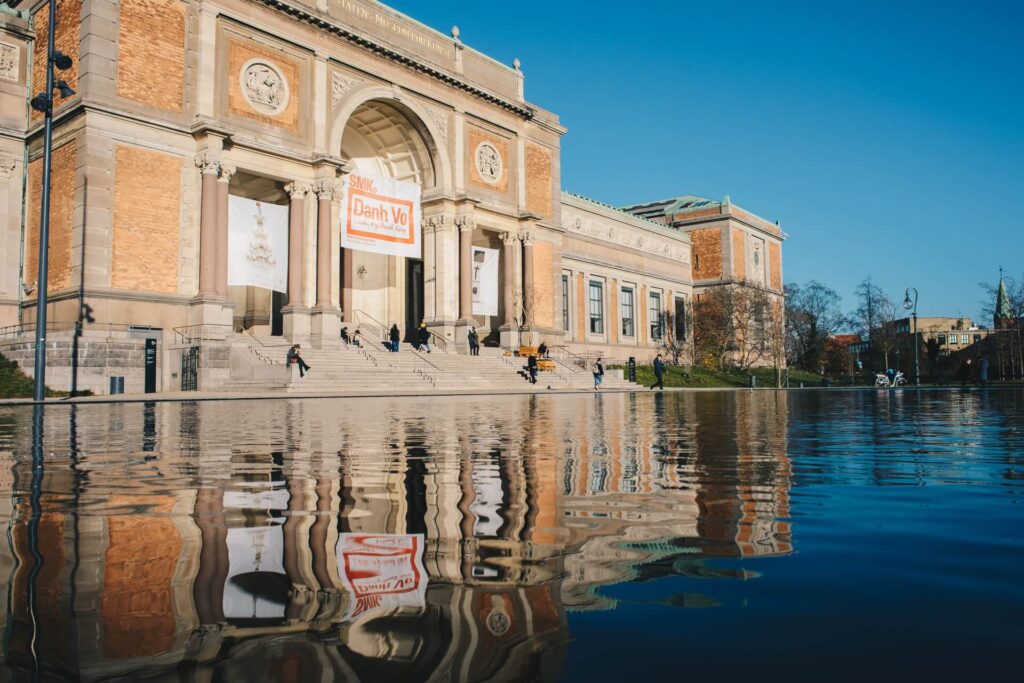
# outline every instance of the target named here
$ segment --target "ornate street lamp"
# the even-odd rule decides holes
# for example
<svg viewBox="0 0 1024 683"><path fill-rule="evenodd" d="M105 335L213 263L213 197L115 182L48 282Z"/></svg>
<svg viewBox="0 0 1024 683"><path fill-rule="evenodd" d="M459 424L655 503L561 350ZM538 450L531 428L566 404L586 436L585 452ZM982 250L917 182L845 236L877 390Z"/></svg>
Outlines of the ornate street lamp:
<svg viewBox="0 0 1024 683"><path fill-rule="evenodd" d="M55 49L56 11L51 1L49 11L47 50L46 90L34 96L29 103L32 108L44 114L44 147L39 235L38 284L36 315L34 375L34 401L42 401L45 397L45 355L48 294L48 251L52 144L52 127L54 91L58 91L61 98L71 97L76 92L63 80L56 80L54 69L67 70L74 64L71 58Z"/></svg>
<svg viewBox="0 0 1024 683"><path fill-rule="evenodd" d="M920 372L918 342L917 308L918 296L918 290L912 286L906 289L903 305L904 310L912 310L913 324L914 365L914 380L915 386L920 386ZM913 301L910 297L911 292L913 292Z"/></svg>

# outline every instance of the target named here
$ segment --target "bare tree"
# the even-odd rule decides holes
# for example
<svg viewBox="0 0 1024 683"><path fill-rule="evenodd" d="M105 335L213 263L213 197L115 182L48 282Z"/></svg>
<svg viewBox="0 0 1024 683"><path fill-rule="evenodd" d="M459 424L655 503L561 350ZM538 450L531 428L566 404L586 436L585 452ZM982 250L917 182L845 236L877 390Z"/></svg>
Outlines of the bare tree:
<svg viewBox="0 0 1024 683"><path fill-rule="evenodd" d="M771 336L772 320L777 319L772 310L773 295L757 288L732 286L716 288L705 293L695 307L694 316L694 344L698 362L710 368L732 368L746 370L771 357L772 341Z"/></svg>
<svg viewBox="0 0 1024 683"><path fill-rule="evenodd" d="M828 339L848 324L847 318L840 310L840 295L835 291L814 279L802 286L792 283L786 285L786 313L785 311L787 356L790 364L814 372L821 372L822 360Z"/></svg>
<svg viewBox="0 0 1024 683"><path fill-rule="evenodd" d="M1016 377L1024 373L1024 277L1018 279L1007 276L1003 276L1009 310L1000 312L1006 318L1000 320L995 333L998 341L994 344L1000 356L1005 355L1010 362L1010 376ZM986 296L981 303L981 312L985 319L996 323L997 313L996 309L999 284L979 283Z"/></svg>
<svg viewBox="0 0 1024 683"><path fill-rule="evenodd" d="M896 307L880 287L873 283L870 275L856 287L858 306L853 316L856 327L862 338L868 340L868 355L869 363L881 359L885 368L889 367L889 357L896 343L896 332L893 323L896 318Z"/></svg>
<svg viewBox="0 0 1024 683"><path fill-rule="evenodd" d="M689 348L689 343L687 337L687 332L691 327L692 316L689 311L688 304L681 318L672 310L664 311L662 318L662 329L664 330L662 338L662 347L674 365L679 365L681 360L686 354Z"/></svg>

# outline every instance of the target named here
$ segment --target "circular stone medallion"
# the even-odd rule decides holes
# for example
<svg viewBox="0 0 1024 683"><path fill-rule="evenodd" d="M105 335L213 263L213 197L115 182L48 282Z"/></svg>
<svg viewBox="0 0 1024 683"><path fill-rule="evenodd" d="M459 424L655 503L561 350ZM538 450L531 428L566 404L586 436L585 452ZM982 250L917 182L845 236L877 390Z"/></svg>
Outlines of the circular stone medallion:
<svg viewBox="0 0 1024 683"><path fill-rule="evenodd" d="M488 183L495 184L499 182L502 176L503 168L503 162L501 156L495 146L485 141L478 144L476 148L474 156L477 170L481 178Z"/></svg>
<svg viewBox="0 0 1024 683"><path fill-rule="evenodd" d="M277 67L267 60L260 58L255 58L247 61L242 67L239 74L241 90L248 103L258 113L271 116L281 113L288 105L290 94L287 81Z"/></svg>

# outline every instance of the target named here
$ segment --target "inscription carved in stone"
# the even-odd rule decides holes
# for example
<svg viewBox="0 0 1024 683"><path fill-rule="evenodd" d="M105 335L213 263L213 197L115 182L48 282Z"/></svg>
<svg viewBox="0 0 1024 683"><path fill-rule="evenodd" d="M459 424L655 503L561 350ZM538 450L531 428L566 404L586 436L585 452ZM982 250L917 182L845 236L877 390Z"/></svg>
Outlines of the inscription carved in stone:
<svg viewBox="0 0 1024 683"><path fill-rule="evenodd" d="M0 43L0 78L17 81L19 74L19 61L20 51L17 46L5 43Z"/></svg>
<svg viewBox="0 0 1024 683"><path fill-rule="evenodd" d="M248 60L243 66L239 74L241 89L246 99L252 108L260 114L269 115L276 115L283 111L288 104L290 94L287 81L277 67L262 58Z"/></svg>
<svg viewBox="0 0 1024 683"><path fill-rule="evenodd" d="M474 156L477 170L481 178L489 183L496 183L502 178L503 165L503 161L499 152L491 143L484 141L477 146Z"/></svg>

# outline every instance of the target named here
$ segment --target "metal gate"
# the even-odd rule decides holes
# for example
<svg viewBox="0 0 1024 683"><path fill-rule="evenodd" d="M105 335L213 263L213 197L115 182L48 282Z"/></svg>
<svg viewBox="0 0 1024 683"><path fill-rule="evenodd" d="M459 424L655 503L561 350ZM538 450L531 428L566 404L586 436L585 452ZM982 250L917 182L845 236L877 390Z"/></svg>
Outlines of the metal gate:
<svg viewBox="0 0 1024 683"><path fill-rule="evenodd" d="M183 352L181 366L181 391L197 391L198 387L198 371L200 347L193 346Z"/></svg>

